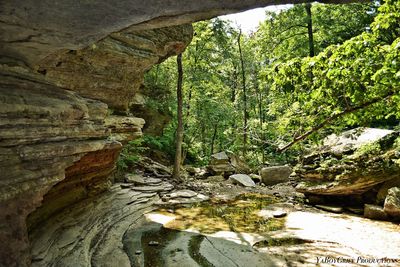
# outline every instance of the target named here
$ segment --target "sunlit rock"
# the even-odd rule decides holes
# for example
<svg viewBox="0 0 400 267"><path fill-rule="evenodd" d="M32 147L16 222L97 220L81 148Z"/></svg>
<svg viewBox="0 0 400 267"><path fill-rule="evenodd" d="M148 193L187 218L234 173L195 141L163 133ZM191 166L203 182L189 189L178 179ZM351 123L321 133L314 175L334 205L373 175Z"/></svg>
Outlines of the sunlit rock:
<svg viewBox="0 0 400 267"><path fill-rule="evenodd" d="M234 168L231 164L228 156L225 152L222 152L211 155L210 160L210 162L208 168L212 174L217 175L223 175L232 174L235 170Z"/></svg>
<svg viewBox="0 0 400 267"><path fill-rule="evenodd" d="M388 190L388 193L385 200L384 207L384 211L389 215L396 219L400 219L400 188L398 187L393 187Z"/></svg>
<svg viewBox="0 0 400 267"><path fill-rule="evenodd" d="M255 185L254 181L251 178L251 177L245 174L236 174L229 176L229 180L233 182L231 183L238 184L239 184L246 187L254 187Z"/></svg>
<svg viewBox="0 0 400 267"><path fill-rule="evenodd" d="M315 153L305 157L300 165L296 167L296 173L301 181L296 188L300 192L308 194L329 195L335 195L339 196L350 195L359 195L366 192L378 184L395 179L399 179L400 168L399 159L398 144L399 132L388 131L377 129L362 129L348 131L342 135L346 137L334 139L341 140L337 146L323 147ZM348 145L344 145L343 140L349 141Z"/></svg>
<svg viewBox="0 0 400 267"><path fill-rule="evenodd" d="M214 175L220 175L227 176L234 173L243 173L245 174L250 173L250 169L248 166L240 157L233 153L228 151L226 152L224 151L211 155L210 160L208 167L209 171Z"/></svg>
<svg viewBox="0 0 400 267"><path fill-rule="evenodd" d="M341 213L343 212L343 208L341 207L336 206L320 205L316 205L314 206L322 210L324 210L330 212L337 213Z"/></svg>

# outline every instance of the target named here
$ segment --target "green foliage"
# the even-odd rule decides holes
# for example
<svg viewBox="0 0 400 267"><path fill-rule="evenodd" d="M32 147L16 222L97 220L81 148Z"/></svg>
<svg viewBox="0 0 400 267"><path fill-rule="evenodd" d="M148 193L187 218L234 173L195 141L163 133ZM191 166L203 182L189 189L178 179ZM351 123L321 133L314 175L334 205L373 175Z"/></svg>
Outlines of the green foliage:
<svg viewBox="0 0 400 267"><path fill-rule="evenodd" d="M305 5L297 5L280 13L268 12L266 21L262 23L260 29L257 33L258 44L267 62L283 61L297 57L304 57L308 55L308 41L307 18ZM376 12L376 8L373 3L369 4L358 4L358 3L343 5L326 5L317 3L312 5L311 9L315 50L317 54L332 44L340 44L349 39L360 34L368 28Z"/></svg>
<svg viewBox="0 0 400 267"><path fill-rule="evenodd" d="M165 152L170 158L171 159L174 157L175 153L175 142L174 144L175 136L175 132L176 126L170 123L164 131L163 135L161 136L144 135L143 140L143 144L151 150L156 150Z"/></svg>
<svg viewBox="0 0 400 267"><path fill-rule="evenodd" d="M166 114L170 114L174 112L175 98L176 74L175 72L176 66L175 60L173 58L169 58L163 63L158 65L149 71L145 76L145 84L144 93L147 97L146 100L146 104L149 109L157 110L161 113Z"/></svg>
<svg viewBox="0 0 400 267"><path fill-rule="evenodd" d="M400 150L400 137L399 137L395 140L394 145L393 147L398 150Z"/></svg>
<svg viewBox="0 0 400 267"><path fill-rule="evenodd" d="M239 30L231 26L228 22L216 19L194 23L195 36L183 55L184 83L184 158L190 163L205 164L212 153L228 149L238 154L243 148L244 105L241 75L243 71L246 81L248 146L247 161L256 166L263 162L278 163L291 161L313 143L318 142L327 134L351 127L377 125L382 126L399 124L400 111L399 78L400 51L399 28L400 18L399 1L386 0L377 12L376 1L366 4L330 5L312 4L312 14L314 41L316 57L307 57L309 49L305 5L298 5L278 13L267 13L267 19L255 34L241 36L241 43L244 65L242 70L238 48ZM153 98L147 102L152 108L172 114L174 119L160 137L144 136L144 142L150 149L161 150L173 157L176 126L176 72L175 59L169 59L151 70L146 76L145 83ZM328 126L311 135L306 142L295 144L289 152L277 153L277 148L323 123ZM338 114L342 114L339 120L328 120Z"/></svg>
<svg viewBox="0 0 400 267"><path fill-rule="evenodd" d="M130 141L127 145L125 145L119 156L119 158L117 162L117 171L122 172L126 171L141 159L141 154L147 150L147 146L144 146L143 140L142 138Z"/></svg>
<svg viewBox="0 0 400 267"><path fill-rule="evenodd" d="M314 58L296 58L282 64L276 64L274 70L268 74L273 81L271 88L274 94L274 102L270 105L272 114L277 117L277 128L293 136L310 130L336 114L344 114L341 119L333 122L336 129L332 128L332 130L342 129L349 126L369 125L372 121L386 119L391 116L400 117L399 100L400 74L399 70L400 54L399 24L400 20L400 11L399 2L388 0L379 10L380 12L375 21L371 26L371 31L363 33L346 41L341 45L330 46ZM348 112L356 107L364 107L356 112Z"/></svg>

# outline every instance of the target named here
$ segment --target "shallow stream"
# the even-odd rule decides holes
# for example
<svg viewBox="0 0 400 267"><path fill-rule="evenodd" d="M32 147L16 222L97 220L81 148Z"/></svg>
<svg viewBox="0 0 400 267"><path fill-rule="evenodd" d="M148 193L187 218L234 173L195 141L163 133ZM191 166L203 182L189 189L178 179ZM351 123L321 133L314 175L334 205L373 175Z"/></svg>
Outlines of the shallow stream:
<svg viewBox="0 0 400 267"><path fill-rule="evenodd" d="M140 266L269 266L399 266L391 261L400 259L400 226L392 223L374 221L346 214L332 214L309 207L298 208L286 203L280 202L280 199L270 195L250 194L243 194L229 201L215 200L191 205L163 207L146 215L147 221L139 228L130 233L141 241L135 243L139 246L128 248L138 254L132 257L141 260L134 260ZM278 219L273 216L277 211L288 214ZM125 239L124 244L130 243Z"/></svg>

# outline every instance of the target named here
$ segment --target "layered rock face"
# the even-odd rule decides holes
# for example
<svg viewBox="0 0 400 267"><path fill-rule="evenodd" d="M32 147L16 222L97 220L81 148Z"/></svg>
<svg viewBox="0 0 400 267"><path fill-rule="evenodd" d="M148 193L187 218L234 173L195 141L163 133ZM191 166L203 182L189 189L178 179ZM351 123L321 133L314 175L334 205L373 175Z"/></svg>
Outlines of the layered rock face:
<svg viewBox="0 0 400 267"><path fill-rule="evenodd" d="M130 266L130 256L136 251L127 250L122 242L125 233L131 225L135 225L144 212L151 210L151 205L160 199L157 193L157 186L149 186L145 192L127 188L122 190L119 185L114 185L111 189L98 196L84 200L68 207L64 211L53 216L31 231L32 247L32 266L42 267L47 266Z"/></svg>
<svg viewBox="0 0 400 267"><path fill-rule="evenodd" d="M11 266L23 266L29 264L29 244L27 232L27 217L29 229L34 229L53 214L74 203L108 189L111 184L110 177L123 144L140 136L144 123L144 119L132 117L128 112L131 100L142 83L144 73L154 65L171 55L181 53L191 40L192 30L191 25L185 25L138 32L133 32L128 29L100 41L87 48L77 51L67 51L47 57L34 69L13 65L1 64L0 95L1 102L0 109L1 118L0 147L1 198L0 241L9 246L0 248L0 265Z"/></svg>
<svg viewBox="0 0 400 267"><path fill-rule="evenodd" d="M302 180L296 188L300 192L310 194L340 196L359 195L368 191L378 184L382 184L387 181L393 184L400 180L399 147L399 132L377 129L363 128L359 128L345 132L340 136L330 145L323 147L321 151L310 155L305 158L302 165L298 167L296 172ZM387 193L388 186L385 187ZM380 197L384 199L385 195Z"/></svg>
<svg viewBox="0 0 400 267"><path fill-rule="evenodd" d="M156 107L147 104L153 100L159 100L165 98L166 94L165 93L164 88L150 88L146 87L140 89L140 93L136 94L132 103L131 102L130 110L134 115L145 119L146 123L143 129L144 133L149 135L158 136L162 135L164 128L170 123L172 119L172 115L171 111L166 108Z"/></svg>
<svg viewBox="0 0 400 267"><path fill-rule="evenodd" d="M108 104L109 108L118 112L127 112L135 95L138 91L143 82L144 75L152 66L170 56L181 53L191 40L192 32L192 26L186 25L142 31L137 31L132 27L117 33L113 33L100 41L78 51L72 50L49 56L40 62L38 72L44 75L45 80L58 86L76 91L82 96L99 100Z"/></svg>
<svg viewBox="0 0 400 267"><path fill-rule="evenodd" d="M275 184L287 182L292 171L291 167L287 166L273 166L271 167L265 167L260 170L261 181L266 185L273 185Z"/></svg>
<svg viewBox="0 0 400 267"><path fill-rule="evenodd" d="M42 197L53 185L65 178L65 169L71 166L85 154L96 151L120 149L122 144L105 139L109 134L109 130L102 124L107 112L107 105L98 101L83 98L74 93L22 76L16 77L12 74L3 73L0 80L0 95L2 102L0 108L2 117L1 124L0 158L1 188L1 218L0 243L9 245L0 249L1 263L7 266L12 266L20 260L26 264L29 251L25 221L28 214L41 204Z"/></svg>
<svg viewBox="0 0 400 267"><path fill-rule="evenodd" d="M234 173L238 174L242 173L246 174L251 172L250 168L245 162L232 152L227 151L227 152L224 151L211 155L209 164L207 169L214 175L219 175L228 176Z"/></svg>

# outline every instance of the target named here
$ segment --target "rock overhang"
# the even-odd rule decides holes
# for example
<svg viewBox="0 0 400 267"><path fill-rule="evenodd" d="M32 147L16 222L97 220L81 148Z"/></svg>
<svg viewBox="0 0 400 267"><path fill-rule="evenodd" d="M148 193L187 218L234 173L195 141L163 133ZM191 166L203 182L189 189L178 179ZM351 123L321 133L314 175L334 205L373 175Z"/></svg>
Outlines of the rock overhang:
<svg viewBox="0 0 400 267"><path fill-rule="evenodd" d="M195 1L188 0L172 1L146 0L145 4L139 0L119 0L111 2L106 0L88 0L84 1L72 0L55 1L47 0L40 1L30 0L6 0L0 3L0 56L2 62L10 62L32 66L36 65L39 61L51 54L64 49L73 50L82 49L93 43L102 39L111 34L133 26L138 30L164 27L189 23L222 15L270 5L304 3L308 0L250 0L244 1L240 0L220 1L211 0ZM343 3L356 2L355 0L321 0L322 3Z"/></svg>

